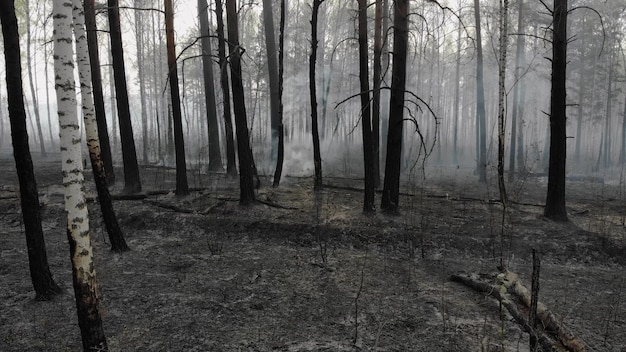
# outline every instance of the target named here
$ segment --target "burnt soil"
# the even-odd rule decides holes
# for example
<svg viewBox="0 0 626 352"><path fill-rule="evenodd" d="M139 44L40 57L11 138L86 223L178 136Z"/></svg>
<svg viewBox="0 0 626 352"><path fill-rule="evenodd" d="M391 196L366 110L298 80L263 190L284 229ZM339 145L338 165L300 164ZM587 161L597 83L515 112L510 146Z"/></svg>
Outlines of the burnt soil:
<svg viewBox="0 0 626 352"><path fill-rule="evenodd" d="M188 176L193 192L184 198L174 196L174 170L161 167L142 167L142 180L146 198L113 202L131 252L111 253L90 174L86 173L95 261L100 295L100 311L111 351L528 351L528 337L508 314L500 315L497 301L449 280L449 275L464 273L496 273L502 256L506 268L519 273L525 285L530 282L532 248L536 249L542 261L540 298L574 334L583 339L594 351L626 351L626 228L626 194L623 187L584 177L567 182L569 223L557 223L542 217L546 180L529 174L508 186L513 203L507 208L502 229L502 206L497 200L497 185L478 183L473 171L433 165L426 170L426 177L407 175L401 198L401 215L362 215L362 181L357 178L325 178L326 187L317 194L312 192L312 178L285 177L279 189L269 188L270 180L265 178L256 205L245 207L238 205L238 181L221 174L208 174L190 170ZM35 301L30 278L13 160L7 156L0 163L0 351L79 351L81 346L72 287L59 162L53 158L35 161L49 262L53 276L66 292L51 302ZM123 187L122 170L117 170L118 182L111 190L118 195Z"/></svg>

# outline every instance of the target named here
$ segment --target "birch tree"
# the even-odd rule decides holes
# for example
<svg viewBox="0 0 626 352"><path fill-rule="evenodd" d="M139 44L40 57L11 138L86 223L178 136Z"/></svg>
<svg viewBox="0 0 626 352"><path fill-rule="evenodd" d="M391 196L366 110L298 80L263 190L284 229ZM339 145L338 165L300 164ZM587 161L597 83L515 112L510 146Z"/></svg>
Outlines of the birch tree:
<svg viewBox="0 0 626 352"><path fill-rule="evenodd" d="M86 37L84 9L81 0L73 0L73 20L77 54L76 54L80 83L82 109L84 121L85 134L87 139L87 145L102 214L111 245L111 250L117 252L123 252L129 250L124 238L116 217L107 183L104 167L101 157L99 139L91 84L92 80L90 63Z"/></svg>
<svg viewBox="0 0 626 352"><path fill-rule="evenodd" d="M84 193L84 181L81 151L81 137L76 110L76 100L72 38L72 2L68 0L56 0L53 4L55 85L60 131L62 169L64 189L65 207L67 218L67 233L70 249L73 282L78 318L84 350L107 350L108 348L99 311L99 299L97 291L97 283L93 260L93 250L91 244L88 211Z"/></svg>

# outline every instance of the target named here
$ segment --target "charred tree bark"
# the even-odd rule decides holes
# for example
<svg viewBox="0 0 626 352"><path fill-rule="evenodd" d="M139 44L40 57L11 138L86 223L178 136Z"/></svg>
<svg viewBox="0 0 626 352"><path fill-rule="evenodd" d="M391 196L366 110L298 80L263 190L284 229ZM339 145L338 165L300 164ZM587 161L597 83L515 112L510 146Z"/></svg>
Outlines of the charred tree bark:
<svg viewBox="0 0 626 352"><path fill-rule="evenodd" d="M118 0L108 0L108 11L112 59L115 85L116 97L122 153L124 169L124 178L125 180L124 193L136 193L141 192L141 184L136 154L136 150L131 119L125 69L119 11L119 5Z"/></svg>
<svg viewBox="0 0 626 352"><path fill-rule="evenodd" d="M498 182L500 199L504 206L508 200L504 178L505 137L506 101L505 81L506 77L506 67L508 39L508 0L504 0L500 2L501 11L500 16L499 65L499 80L498 119Z"/></svg>
<svg viewBox="0 0 626 352"><path fill-rule="evenodd" d="M272 162L276 162L277 160L280 119L279 112L280 99L279 92L279 79L276 44L275 41L275 33L272 9L272 0L263 0L263 14L266 46L268 65L268 70L270 94L271 130L271 158Z"/></svg>
<svg viewBox="0 0 626 352"><path fill-rule="evenodd" d="M236 3L236 0L226 0L226 8L228 24L228 41L231 59L230 62L233 99L237 140L237 145L239 161L240 193L240 205L248 205L255 202L254 185L254 164L249 140L243 84L242 80L241 59L242 49L239 44L239 34Z"/></svg>
<svg viewBox="0 0 626 352"><path fill-rule="evenodd" d="M361 110L361 118L363 145L364 167L365 188L364 195L363 212L367 214L375 212L374 199L375 188L374 171L373 148L371 122L371 110L369 90L369 70L367 48L368 50L367 7L367 0L358 0L358 23L359 61L359 67Z"/></svg>
<svg viewBox="0 0 626 352"><path fill-rule="evenodd" d="M568 221L565 203L566 146L566 93L567 37L567 0L554 0L553 19L553 46L551 92L550 131L550 152L548 186L544 215L548 218L559 221Z"/></svg>
<svg viewBox="0 0 626 352"><path fill-rule="evenodd" d="M95 0L85 0L83 4L85 15L85 23L87 34L87 38L90 64L92 76L92 89L99 141L100 141L100 156L105 174L107 186L115 184L115 175L114 171L109 137L106 116L103 92L98 45L95 8Z"/></svg>
<svg viewBox="0 0 626 352"><path fill-rule="evenodd" d="M175 47L174 28L174 19L173 4L172 0L165 0L165 13L167 52L169 77L172 106L173 127L176 162L176 195L181 196L185 196L189 194L189 190L186 169L186 160L183 131L180 95L178 81L178 76Z"/></svg>
<svg viewBox="0 0 626 352"><path fill-rule="evenodd" d="M318 42L318 35L317 31L319 8L321 4L324 0L313 0L312 16L311 21L311 51L309 63L309 85L310 93L311 115L311 120L312 124L311 129L313 145L314 161L315 174L314 179L314 189L319 191L322 187L322 168L319 131L318 122L317 99L316 82L316 65Z"/></svg>
<svg viewBox="0 0 626 352"><path fill-rule="evenodd" d="M200 33L202 37L201 44L202 48L203 75L205 91L205 100L208 131L209 170L214 171L222 171L223 167L220 146L220 142L217 117L216 100L215 96L214 79L212 64L212 53L210 33L209 29L208 10L208 5L206 0L198 0L198 11L200 23Z"/></svg>
<svg viewBox="0 0 626 352"><path fill-rule="evenodd" d="M273 183L273 187L278 187L281 179L284 159L284 142L283 103L282 101L283 91L284 55L284 36L286 16L286 0L281 0L279 38L278 76L279 96L279 127L277 160Z"/></svg>
<svg viewBox="0 0 626 352"><path fill-rule="evenodd" d="M372 155L374 182L374 187L377 188L380 186L380 132L381 94L381 87L382 73L381 75L382 67L381 61L382 51L382 28L383 6L382 0L375 0L375 7L374 42L373 65L373 88L372 111Z"/></svg>
<svg viewBox="0 0 626 352"><path fill-rule="evenodd" d="M386 158L384 184L381 205L381 209L389 213L397 213L399 205L399 192L402 146L404 106L404 100L406 81L406 69L408 38L408 26L409 4L409 0L396 0L394 8L394 39L391 95L389 113Z"/></svg>
<svg viewBox="0 0 626 352"><path fill-rule="evenodd" d="M38 300L49 300L63 291L55 282L49 268L45 243L41 222L41 217L38 193L29 146L26 122L26 115L22 93L23 89L18 26L13 0L0 1L0 20L4 43L4 52L6 72L7 96L13 149L20 189L20 199L25 232L31 279Z"/></svg>
<svg viewBox="0 0 626 352"><path fill-rule="evenodd" d="M218 44L218 52L220 71L220 79L223 96L223 112L226 140L227 162L227 174L233 177L237 175L236 159L235 154L235 144L233 134L233 127L231 114L230 95L230 87L228 73L228 67L226 55L226 41L224 31L223 11L222 0L216 0L216 8Z"/></svg>

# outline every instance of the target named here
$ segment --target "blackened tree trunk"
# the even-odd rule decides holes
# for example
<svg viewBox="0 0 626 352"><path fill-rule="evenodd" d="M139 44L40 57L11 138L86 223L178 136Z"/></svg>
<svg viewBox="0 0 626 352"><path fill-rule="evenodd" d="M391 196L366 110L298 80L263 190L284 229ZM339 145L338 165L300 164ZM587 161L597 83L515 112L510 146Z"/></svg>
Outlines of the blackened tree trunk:
<svg viewBox="0 0 626 352"><path fill-rule="evenodd" d="M504 0L500 2L500 29L499 52L499 86L498 109L498 181L500 200L505 206L508 200L504 178L504 162L505 148L504 143L505 139L506 97L505 85L506 71L506 63L508 40L508 0Z"/></svg>
<svg viewBox="0 0 626 352"><path fill-rule="evenodd" d="M176 163L176 195L181 196L185 196L189 194L189 190L186 169L186 161L182 121L182 116L179 86L175 47L174 28L174 19L173 4L172 0L165 0L165 19L168 66L173 118L174 136Z"/></svg>
<svg viewBox="0 0 626 352"><path fill-rule="evenodd" d="M284 38L286 14L286 0L281 0L280 16L279 40L278 77L279 93L278 91L279 99L279 127L277 159L273 182L273 187L278 187L281 179L284 159L284 142L283 103L282 104L283 86L284 60Z"/></svg>
<svg viewBox="0 0 626 352"><path fill-rule="evenodd" d="M241 61L242 50L239 44L238 34L239 36L236 0L226 0L226 7L228 26L228 41L231 60L230 60L233 100L237 140L237 145L239 161L240 193L240 205L248 205L255 202L254 185L254 163L249 142L249 134L248 130L242 78Z"/></svg>
<svg viewBox="0 0 626 352"><path fill-rule="evenodd" d="M18 26L13 0L0 1L0 18L4 43L6 82L7 86L9 115L14 156L20 188L20 196L25 232L31 279L38 300L49 300L56 295L62 292L61 288L56 284L51 273L48 265L46 248L43 234L38 193L28 141L28 136L26 124L26 115L22 93L23 89Z"/></svg>
<svg viewBox="0 0 626 352"><path fill-rule="evenodd" d="M483 65L483 59L480 16L480 5L479 0L474 0L475 20L476 28L477 64L476 86L477 92L476 96L477 102L476 112L477 114L477 135L477 145L478 149L477 162L477 170L480 182L487 182L486 173L486 118L484 92Z"/></svg>
<svg viewBox="0 0 626 352"><path fill-rule="evenodd" d="M566 97L567 31L567 0L554 0L553 19L553 37L552 42L553 46L551 92L550 123L550 153L548 185L544 215L548 218L559 221L568 221L565 203L566 146Z"/></svg>
<svg viewBox="0 0 626 352"><path fill-rule="evenodd" d="M314 161L315 174L314 179L314 189L318 190L322 188L322 169L319 134L318 127L318 120L316 82L316 65L318 42L318 36L317 31L319 8L321 4L324 0L313 0L312 16L311 23L312 32L311 39L311 50L309 66L309 84L310 92L311 118L312 124L311 129L313 145Z"/></svg>
<svg viewBox="0 0 626 352"><path fill-rule="evenodd" d="M374 187L377 188L380 184L380 125L381 89L381 76L382 66L381 62L382 50L382 28L383 6L382 0L375 0L375 7L374 42L373 67L373 88L372 111L372 163L374 179Z"/></svg>
<svg viewBox="0 0 626 352"><path fill-rule="evenodd" d="M223 11L222 0L216 0L217 36L218 34L218 52L220 71L220 79L223 96L223 113L226 141L227 163L227 174L234 177L237 173L235 151L235 146L233 134L233 127L231 114L230 95L230 88L228 74L228 68L226 54L226 41L224 31Z"/></svg>
<svg viewBox="0 0 626 352"><path fill-rule="evenodd" d="M280 101L279 92L279 78L277 58L277 53L275 39L275 34L272 5L272 0L263 0L263 13L266 47L268 64L269 86L270 90L271 134L271 159L273 163L277 161L279 130L280 123L279 110Z"/></svg>
<svg viewBox="0 0 626 352"><path fill-rule="evenodd" d="M367 4L367 0L358 0L358 23L359 61L360 94L361 104L361 118L363 145L364 167L364 174L365 182L363 212L367 214L375 211L374 201L375 185L373 153L373 147L371 123L371 109L369 89L369 73L368 56L367 52L368 48Z"/></svg>
<svg viewBox="0 0 626 352"><path fill-rule="evenodd" d="M119 5L118 0L108 0L108 16L109 22L112 60L114 75L115 89L121 142L125 184L124 188L124 192L129 194L141 192L141 184L136 154L136 150L131 119L125 69L119 11Z"/></svg>
<svg viewBox="0 0 626 352"><path fill-rule="evenodd" d="M212 64L212 54L208 15L208 5L206 0L198 0L198 11L200 26L200 33L202 37L201 43L202 48L203 75L205 91L205 100L208 131L209 171L222 171L223 167L220 146L216 104L214 82L214 78Z"/></svg>
<svg viewBox="0 0 626 352"><path fill-rule="evenodd" d="M84 8L89 56L92 78L92 90L94 102L95 113L100 144L100 157L105 173L106 181L109 186L115 184L115 176L112 159L110 143L107 124L103 93L98 44L97 33L95 9L95 0L85 0L83 4Z"/></svg>
<svg viewBox="0 0 626 352"><path fill-rule="evenodd" d="M394 7L394 27L392 81L389 113L386 157L384 182L381 205L381 209L389 213L397 213L399 205L399 193L403 127L404 105L404 100L406 81L406 69L408 38L408 26L409 4L409 0L396 0Z"/></svg>

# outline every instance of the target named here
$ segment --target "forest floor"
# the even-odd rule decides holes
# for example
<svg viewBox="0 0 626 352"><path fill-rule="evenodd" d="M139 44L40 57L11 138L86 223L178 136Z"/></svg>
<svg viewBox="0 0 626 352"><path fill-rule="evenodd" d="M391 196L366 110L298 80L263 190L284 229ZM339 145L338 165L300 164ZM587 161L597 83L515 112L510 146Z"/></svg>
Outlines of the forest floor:
<svg viewBox="0 0 626 352"><path fill-rule="evenodd" d="M541 256L540 300L560 318L562 323L595 351L626 351L626 194L623 187L584 177L567 182L569 223L556 223L542 217L546 179L527 176L508 187L514 202L507 208L502 229L502 206L497 200L497 185L478 183L471 170L431 165L426 171L426 178L404 184L400 216L362 215L362 181L357 178L325 178L326 187L316 196L312 191L312 178L285 177L279 188L271 189L267 178L257 196L263 203L247 207L238 206L238 182L221 174L188 173L191 186L198 189L182 199L173 195L174 170L158 167L142 167L143 191L157 191L143 199L114 201L115 208L131 251L121 254L111 253L89 172L87 186L102 317L110 351L528 351L528 335L506 314L500 315L497 301L448 279L454 273L495 273L502 257L506 268L518 273L528 287L531 276L531 251L534 247ZM6 154L0 162L0 351L79 351L81 346L72 288L59 164L54 158L35 160L49 263L56 280L67 292L52 302L35 301L30 280L13 159ZM118 194L124 184L121 169L111 193Z"/></svg>

